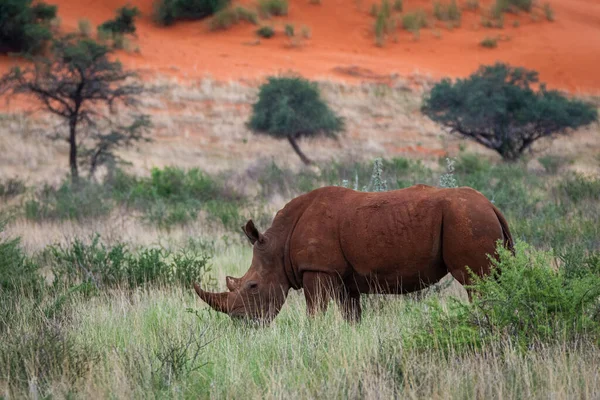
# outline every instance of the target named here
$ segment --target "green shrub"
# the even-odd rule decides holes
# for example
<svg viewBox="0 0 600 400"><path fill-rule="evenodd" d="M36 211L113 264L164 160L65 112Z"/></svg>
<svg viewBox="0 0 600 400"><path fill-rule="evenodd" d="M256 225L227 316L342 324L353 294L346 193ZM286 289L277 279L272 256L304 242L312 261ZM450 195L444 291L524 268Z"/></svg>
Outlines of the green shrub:
<svg viewBox="0 0 600 400"><path fill-rule="evenodd" d="M516 13L522 11L530 12L532 8L533 4L533 0L496 0L492 8L492 10L496 15L507 12L512 13Z"/></svg>
<svg viewBox="0 0 600 400"><path fill-rule="evenodd" d="M600 323L596 315L600 298L600 276L589 271L576 276L554 268L552 253L534 250L522 242L516 242L516 256L499 246L499 261L495 263L495 274L492 278L480 279L474 276L474 284L470 287L474 294L472 303L450 303L444 309L437 299L429 302L426 308L416 308L418 324L411 330L415 333L404 338L406 346L426 349L434 348L448 353L463 352L480 348L486 343L509 341L517 350L525 350L535 345L557 341L576 341L587 335L597 339L600 332Z"/></svg>
<svg viewBox="0 0 600 400"><path fill-rule="evenodd" d="M101 242L100 235L95 235L88 244L77 238L68 245L49 246L46 250L46 257L50 263L55 280L53 285L69 287L82 282L87 282L99 287L106 288L122 286L133 288L150 284L176 284L189 286L193 282L202 280L205 274L210 271L210 264L211 254L193 249L184 249L174 252L165 248L145 248L133 253L123 242L108 246Z"/></svg>
<svg viewBox="0 0 600 400"><path fill-rule="evenodd" d="M228 8L221 10L214 14L211 20L210 25L210 30L223 30L227 29L241 21L245 21L249 22L253 24L258 24L258 19L256 13L253 12L242 7L237 7L234 9Z"/></svg>
<svg viewBox="0 0 600 400"><path fill-rule="evenodd" d="M178 20L195 20L204 18L214 14L228 6L230 0L156 0L154 4L154 19L158 24L166 26L172 25Z"/></svg>
<svg viewBox="0 0 600 400"><path fill-rule="evenodd" d="M394 10L398 12L402 12L403 10L403 0L394 0L393 7Z"/></svg>
<svg viewBox="0 0 600 400"><path fill-rule="evenodd" d="M414 32L418 32L422 28L427 27L427 17L424 10L420 9L413 12L405 14L402 18L402 27L406 30Z"/></svg>
<svg viewBox="0 0 600 400"><path fill-rule="evenodd" d="M600 179L596 178L586 177L579 174L575 174L566 178L561 182L560 187L561 190L572 202L577 203L583 200L600 200Z"/></svg>
<svg viewBox="0 0 600 400"><path fill-rule="evenodd" d="M295 35L294 28L295 27L291 24L286 24L285 27L284 31L287 37L292 37Z"/></svg>
<svg viewBox="0 0 600 400"><path fill-rule="evenodd" d="M269 26L261 26L256 32L257 35L264 38L269 38L273 37L275 33L273 28Z"/></svg>
<svg viewBox="0 0 600 400"><path fill-rule="evenodd" d="M141 13L137 7L132 7L124 6L124 7L117 9L115 19L106 21L97 27L98 31L111 32L114 34L134 34L136 30L135 24L135 20Z"/></svg>
<svg viewBox="0 0 600 400"><path fill-rule="evenodd" d="M255 25L258 24L258 17L256 13L257 12L252 11L240 6L239 6L235 8L235 11L239 19L239 20L248 22Z"/></svg>
<svg viewBox="0 0 600 400"><path fill-rule="evenodd" d="M8 296L31 296L38 297L43 293L44 283L43 278L38 274L39 265L35 262L26 256L20 246L20 242L19 238L13 239L6 238L3 233L4 227L4 223L0 220L0 297L3 302L8 300ZM3 319L0 316L0 325Z"/></svg>
<svg viewBox="0 0 600 400"><path fill-rule="evenodd" d="M3 0L0 4L0 53L16 52L33 53L37 53L41 51L47 42L51 40L52 36L50 21L56 17L57 7L41 2L32 5L33 0Z"/></svg>
<svg viewBox="0 0 600 400"><path fill-rule="evenodd" d="M438 1L434 2L434 6L433 13L435 18L441 21L461 21L461 12L455 0L451 0L451 2L447 4L444 4Z"/></svg>
<svg viewBox="0 0 600 400"><path fill-rule="evenodd" d="M557 134L565 134L568 130L587 125L597 120L597 110L595 106L578 100L570 99L557 91L547 89L545 85L539 83L537 72L498 63L491 66L481 66L476 73L465 79L457 79L454 83L447 78L435 85L423 103L422 112L433 120L449 128L454 132L472 139L485 146L498 152L504 159L515 160L536 141L544 137L552 137Z"/></svg>
<svg viewBox="0 0 600 400"><path fill-rule="evenodd" d="M145 219L162 227L169 227L176 224L182 224L196 219L199 211L206 208L207 204L212 201L230 202L231 207L238 207L238 196L234 193L230 192L219 186L215 180L198 169L192 169L187 171L177 168L167 167L163 169L152 169L150 178L137 178L118 172L112 184L112 194L115 200L143 213Z"/></svg>
<svg viewBox="0 0 600 400"><path fill-rule="evenodd" d="M113 204L109 197L110 195L103 185L90 181L81 180L78 184L74 184L69 181L65 181L58 189L47 185L32 198L25 202L25 214L26 218L37 221L44 220L64 220L69 219L82 220L101 217L106 215L112 210Z"/></svg>
<svg viewBox="0 0 600 400"><path fill-rule="evenodd" d="M562 166L569 161L563 157L554 155L547 155L538 158L538 160L543 167L547 173L556 174Z"/></svg>
<svg viewBox="0 0 600 400"><path fill-rule="evenodd" d="M288 0L259 0L258 6L260 11L261 15L265 17L276 16L284 16L288 14Z"/></svg>
<svg viewBox="0 0 600 400"><path fill-rule="evenodd" d="M497 47L498 39L495 37L485 37L480 43L480 44L482 47L491 48L495 48Z"/></svg>
<svg viewBox="0 0 600 400"><path fill-rule="evenodd" d="M270 77L267 82L260 87L258 100L253 106L253 111L248 126L255 132L281 139L287 139L304 163L310 163L309 159L302 153L295 140L305 137L313 137L321 134L332 136L343 128L343 121L329 107L321 98L319 90L316 84L299 77Z"/></svg>

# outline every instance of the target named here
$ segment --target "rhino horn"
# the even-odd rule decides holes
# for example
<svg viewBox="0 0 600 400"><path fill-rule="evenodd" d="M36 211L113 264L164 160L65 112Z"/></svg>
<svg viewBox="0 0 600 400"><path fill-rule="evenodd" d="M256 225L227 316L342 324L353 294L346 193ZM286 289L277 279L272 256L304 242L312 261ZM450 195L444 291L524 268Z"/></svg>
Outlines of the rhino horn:
<svg viewBox="0 0 600 400"><path fill-rule="evenodd" d="M202 290L198 284L194 282L194 288L199 297L205 302L212 308L217 311L225 313L229 313L228 300L230 292L216 293L212 293Z"/></svg>
<svg viewBox="0 0 600 400"><path fill-rule="evenodd" d="M229 276L226 276L226 283L227 287L231 292L235 291L239 289L241 279Z"/></svg>

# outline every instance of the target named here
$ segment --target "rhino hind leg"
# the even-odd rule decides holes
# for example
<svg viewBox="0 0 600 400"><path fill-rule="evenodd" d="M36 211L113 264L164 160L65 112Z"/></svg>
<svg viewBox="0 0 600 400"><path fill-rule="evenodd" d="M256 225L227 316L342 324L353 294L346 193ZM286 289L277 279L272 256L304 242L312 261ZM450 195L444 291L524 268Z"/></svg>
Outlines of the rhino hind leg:
<svg viewBox="0 0 600 400"><path fill-rule="evenodd" d="M470 207L457 210L451 210L443 215L442 250L443 260L449 273L460 283L464 286L472 283L469 270L477 276L487 276L491 271L491 263L489 256L495 256L497 242L504 239L502 227L492 207ZM470 299L472 294L467 290Z"/></svg>

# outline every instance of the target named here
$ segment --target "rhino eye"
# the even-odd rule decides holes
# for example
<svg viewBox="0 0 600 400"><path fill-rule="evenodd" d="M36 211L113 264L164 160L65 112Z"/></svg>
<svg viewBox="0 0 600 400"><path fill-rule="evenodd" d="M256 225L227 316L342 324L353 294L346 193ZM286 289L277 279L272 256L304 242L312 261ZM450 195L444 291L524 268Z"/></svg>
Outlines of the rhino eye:
<svg viewBox="0 0 600 400"><path fill-rule="evenodd" d="M247 284L247 288L251 290L256 289L258 287L258 283L256 282L250 282Z"/></svg>

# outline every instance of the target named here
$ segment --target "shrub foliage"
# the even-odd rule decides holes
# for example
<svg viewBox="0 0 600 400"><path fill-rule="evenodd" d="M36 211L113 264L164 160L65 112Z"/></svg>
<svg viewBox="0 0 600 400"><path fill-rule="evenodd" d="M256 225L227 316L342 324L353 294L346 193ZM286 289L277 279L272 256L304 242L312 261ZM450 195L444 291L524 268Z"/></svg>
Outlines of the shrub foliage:
<svg viewBox="0 0 600 400"><path fill-rule="evenodd" d="M57 7L41 2L37 2L33 5L33 0L3 0L0 3L0 53L14 52L37 53L43 48L44 44L52 38L52 33L50 29L49 22L56 17Z"/></svg>
<svg viewBox="0 0 600 400"><path fill-rule="evenodd" d="M134 34L136 31L135 23L135 19L140 16L140 12L138 8L134 7L125 6L116 10L116 15L115 19L106 21L98 27L99 32L100 31L110 32L114 34Z"/></svg>
<svg viewBox="0 0 600 400"><path fill-rule="evenodd" d="M570 129L581 127L597 120L597 111L594 106L578 100L569 99L555 90L549 90L539 82L537 73L523 68L515 68L499 63L492 66L483 66L476 73L465 79L459 79L453 82L448 79L443 80L435 86L425 100L422 110L429 117L461 135L472 139L485 146L498 152L504 159L515 160L536 141L542 138L566 133ZM539 85L539 91L533 88Z"/></svg>
<svg viewBox="0 0 600 400"><path fill-rule="evenodd" d="M178 20L195 20L204 18L214 14L224 8L229 4L229 0L157 0L154 4L154 18L157 23L167 26L174 24Z"/></svg>
<svg viewBox="0 0 600 400"><path fill-rule="evenodd" d="M299 77L270 77L267 82L260 87L258 102L253 105L253 113L248 125L253 131L288 140L294 150L305 164L311 164L310 160L301 150L296 141L303 137L312 137L322 134L332 136L337 132L343 129L343 120L335 114L321 98L319 90L316 84Z"/></svg>

